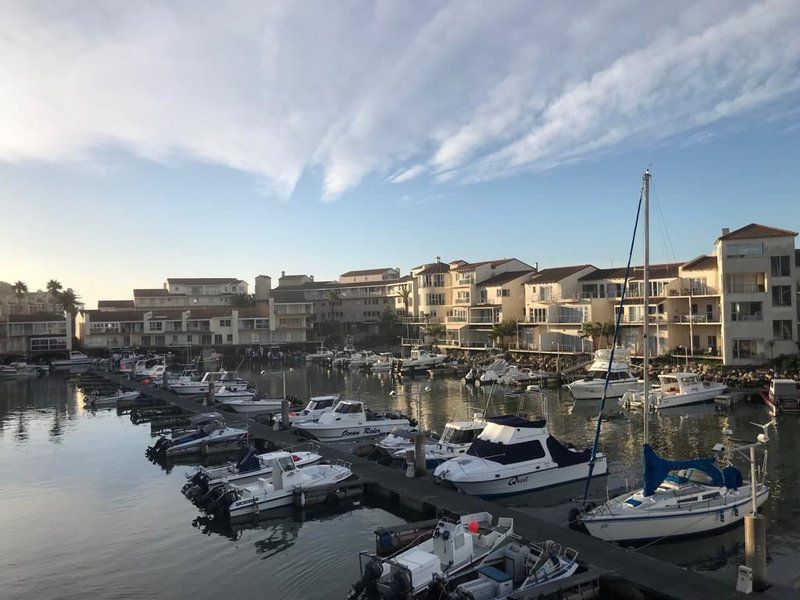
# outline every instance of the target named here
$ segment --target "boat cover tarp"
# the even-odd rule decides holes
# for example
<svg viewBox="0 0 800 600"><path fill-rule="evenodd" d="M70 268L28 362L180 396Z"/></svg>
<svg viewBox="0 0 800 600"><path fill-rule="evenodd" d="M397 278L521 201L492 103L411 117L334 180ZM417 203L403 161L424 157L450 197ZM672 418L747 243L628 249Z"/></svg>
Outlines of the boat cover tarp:
<svg viewBox="0 0 800 600"><path fill-rule="evenodd" d="M549 435L546 441L547 448L553 460L557 463L558 467L565 467L588 462L591 457L591 450L587 449L580 451L573 451Z"/></svg>
<svg viewBox="0 0 800 600"><path fill-rule="evenodd" d="M500 416L489 417L487 421L497 424L511 427L522 428L541 428L545 426L546 422L544 418L533 420L528 419L515 415L498 415Z"/></svg>
<svg viewBox="0 0 800 600"><path fill-rule="evenodd" d="M467 452L468 455L486 459L504 465L517 463L541 458L545 456L544 448L539 440L534 440L512 444L504 444L478 438L473 441Z"/></svg>
<svg viewBox="0 0 800 600"><path fill-rule="evenodd" d="M643 496L652 496L670 471L693 468L706 473L712 479L709 485L718 486L723 486L723 475L714 464L715 458L713 457L698 459L674 461L665 459L657 455L649 444L643 445L644 467Z"/></svg>
<svg viewBox="0 0 800 600"><path fill-rule="evenodd" d="M722 474L723 474L724 484L726 488L734 490L739 488L743 482L742 474L735 466L729 466L724 468Z"/></svg>
<svg viewBox="0 0 800 600"><path fill-rule="evenodd" d="M257 470L261 468L260 461L256 455L255 450L252 446L247 446L242 452L236 466L239 473L245 473Z"/></svg>

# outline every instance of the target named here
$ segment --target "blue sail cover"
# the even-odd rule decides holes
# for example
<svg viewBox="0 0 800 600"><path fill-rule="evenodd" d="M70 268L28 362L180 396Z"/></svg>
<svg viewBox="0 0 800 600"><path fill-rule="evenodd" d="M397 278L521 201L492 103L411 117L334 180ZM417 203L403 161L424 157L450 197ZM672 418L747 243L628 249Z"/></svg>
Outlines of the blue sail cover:
<svg viewBox="0 0 800 600"><path fill-rule="evenodd" d="M658 456L649 444L643 445L644 467L643 496L652 496L658 487L664 480L670 471L693 468L708 474L711 478L711 485L718 486L723 486L723 477L720 471L714 464L716 458L712 457L702 459L671 461Z"/></svg>

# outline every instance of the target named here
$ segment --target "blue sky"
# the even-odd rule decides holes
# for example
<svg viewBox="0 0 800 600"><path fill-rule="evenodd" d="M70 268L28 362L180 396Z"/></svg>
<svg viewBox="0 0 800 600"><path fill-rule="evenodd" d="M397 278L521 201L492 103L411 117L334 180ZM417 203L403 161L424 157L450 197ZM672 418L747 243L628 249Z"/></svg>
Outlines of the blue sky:
<svg viewBox="0 0 800 600"><path fill-rule="evenodd" d="M227 15L211 5L190 11L184 3L112 9L63 4L64 12L13 3L0 38L0 66L8 76L0 100L0 210L6 215L0 264L0 281L24 280L35 290L52 276L77 289L92 307L98 298L128 298L132 287L158 286L166 276L237 276L250 280L258 273L307 272L326 279L355 267L398 266L404 271L436 256L474 260L511 256L545 267L587 262L603 267L624 261L642 170L649 165L654 173L653 260L684 260L709 251L721 227L757 222L799 229L800 115L800 43L796 38L800 9L795 2L677 2L638 16L633 4L622 1L576 11L554 6L532 13L529 3L509 2L489 13L483 3L321 3L315 12L286 1L266 8L243 1Z"/></svg>

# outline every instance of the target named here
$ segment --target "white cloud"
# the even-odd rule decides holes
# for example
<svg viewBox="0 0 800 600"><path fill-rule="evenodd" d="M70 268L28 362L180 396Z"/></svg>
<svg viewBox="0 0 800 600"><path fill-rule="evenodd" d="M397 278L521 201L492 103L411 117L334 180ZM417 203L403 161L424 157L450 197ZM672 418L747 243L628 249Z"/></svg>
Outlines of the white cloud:
<svg viewBox="0 0 800 600"><path fill-rule="evenodd" d="M0 160L102 164L104 149L117 146L153 161L199 160L253 173L268 192L288 198L305 169L318 169L323 175L323 195L330 200L350 190L371 173L397 184L428 175L440 180L473 181L501 177L522 170L548 168L619 147L667 139L705 139L713 123L744 116L765 121L783 113L791 122L800 84L800 5L794 0L669 2L642 6L633 0L602 3L536 4L521 0L490 4L468 0L408 3L388 1L301 2L79 3L6 2L0 26Z"/></svg>

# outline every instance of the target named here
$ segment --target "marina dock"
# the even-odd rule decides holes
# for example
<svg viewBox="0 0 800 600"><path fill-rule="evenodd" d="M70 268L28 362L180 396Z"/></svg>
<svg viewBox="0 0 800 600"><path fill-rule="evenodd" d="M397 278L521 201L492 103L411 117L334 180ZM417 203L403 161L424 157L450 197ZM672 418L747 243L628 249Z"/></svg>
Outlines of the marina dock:
<svg viewBox="0 0 800 600"><path fill-rule="evenodd" d="M346 461L363 484L365 494L386 499L413 510L427 518L432 517L441 509L463 514L485 511L497 516L513 517L515 532L532 541L552 540L576 550L582 562L600 579L602 588L610 597L627 598L723 599L745 597L735 591L735 580L724 581L659 560L636 551L605 542L568 528L566 522L560 525L543 520L518 509L503 506L438 485L429 477L407 478L401 470L385 467L330 444L321 444L319 452L328 462ZM91 380L98 384L104 379L112 384L136 390L149 397L180 408L187 413L208 412L211 408L203 405L196 397L187 397L161 390L107 372L93 371L85 375L89 384ZM307 440L291 431L275 429L267 425L248 421L249 431L253 437L265 440L271 447L284 448L300 444ZM787 588L773 587L759 596L763 598L795 598L796 594ZM220 411L230 425L242 426L242 415Z"/></svg>

